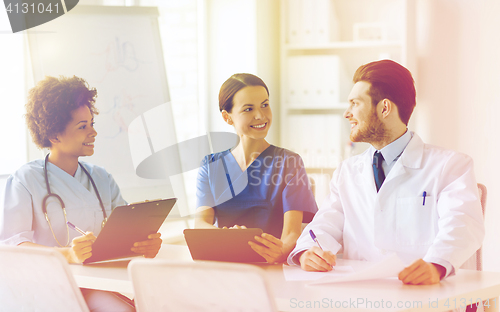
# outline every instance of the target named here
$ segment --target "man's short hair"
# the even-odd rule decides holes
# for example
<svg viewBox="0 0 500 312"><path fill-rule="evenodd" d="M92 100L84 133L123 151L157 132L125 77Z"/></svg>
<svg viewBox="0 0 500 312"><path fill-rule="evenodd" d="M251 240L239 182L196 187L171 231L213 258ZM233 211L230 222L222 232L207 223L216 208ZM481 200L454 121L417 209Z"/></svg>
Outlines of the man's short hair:
<svg viewBox="0 0 500 312"><path fill-rule="evenodd" d="M416 103L416 92L413 79L410 71L401 65L391 60L383 60L373 62L360 66L355 73L353 78L353 82L365 81L371 84L368 94L371 98L373 105L377 105L382 99L387 99L393 102L398 108L399 116L402 122L407 125Z"/></svg>

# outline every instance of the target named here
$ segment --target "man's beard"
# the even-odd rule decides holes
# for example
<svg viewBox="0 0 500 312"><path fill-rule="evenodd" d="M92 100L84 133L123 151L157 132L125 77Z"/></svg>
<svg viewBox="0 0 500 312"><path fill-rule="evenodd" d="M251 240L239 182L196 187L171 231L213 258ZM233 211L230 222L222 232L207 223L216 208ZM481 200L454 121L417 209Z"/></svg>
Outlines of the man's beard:
<svg viewBox="0 0 500 312"><path fill-rule="evenodd" d="M357 131L350 133L350 140L353 142L364 142L372 144L377 142L381 142L387 139L388 133L384 125L380 120L374 111L370 117L369 121L364 123L362 129L358 123L358 127Z"/></svg>

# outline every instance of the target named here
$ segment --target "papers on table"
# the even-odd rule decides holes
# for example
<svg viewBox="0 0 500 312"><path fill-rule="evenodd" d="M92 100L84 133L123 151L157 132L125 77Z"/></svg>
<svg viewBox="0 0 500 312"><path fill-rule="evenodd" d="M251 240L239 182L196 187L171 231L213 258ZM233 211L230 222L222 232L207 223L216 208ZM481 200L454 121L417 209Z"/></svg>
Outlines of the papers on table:
<svg viewBox="0 0 500 312"><path fill-rule="evenodd" d="M291 266L284 266L283 269L286 281L312 281L309 285L344 282L366 280L387 278L392 277L396 277L406 266L396 254L394 254L381 261L368 263L362 269L356 270L349 266L336 266L335 269L329 272L306 272L299 267Z"/></svg>
<svg viewBox="0 0 500 312"><path fill-rule="evenodd" d="M286 281L308 281L317 280L325 277L326 276L331 276L336 277L345 276L353 273L354 269L350 266L335 266L335 269L329 272L308 272L303 270L297 266L293 266L283 265L283 270Z"/></svg>

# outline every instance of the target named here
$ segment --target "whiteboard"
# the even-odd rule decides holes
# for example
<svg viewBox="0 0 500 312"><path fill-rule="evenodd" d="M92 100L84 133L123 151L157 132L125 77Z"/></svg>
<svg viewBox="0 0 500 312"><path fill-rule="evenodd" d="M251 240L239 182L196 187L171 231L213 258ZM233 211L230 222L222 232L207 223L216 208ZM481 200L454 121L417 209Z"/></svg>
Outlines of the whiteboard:
<svg viewBox="0 0 500 312"><path fill-rule="evenodd" d="M169 179L151 180L137 177L132 160L128 137L128 126L135 118L152 109L169 101L169 95L158 24L158 8L140 7L123 7L89 6L79 5L63 16L28 31L29 46L35 84L45 76L77 76L85 79L91 87L95 87L98 93L96 106L100 113L95 118L97 135L95 145L95 155L81 160L103 166L114 177L121 189L126 200L132 201L155 198L178 197L181 206L185 195L182 177L177 177L175 184L175 195ZM164 134L167 141L175 144L176 140L173 115L171 110L165 110L164 118L167 129ZM140 195L147 198L135 198Z"/></svg>

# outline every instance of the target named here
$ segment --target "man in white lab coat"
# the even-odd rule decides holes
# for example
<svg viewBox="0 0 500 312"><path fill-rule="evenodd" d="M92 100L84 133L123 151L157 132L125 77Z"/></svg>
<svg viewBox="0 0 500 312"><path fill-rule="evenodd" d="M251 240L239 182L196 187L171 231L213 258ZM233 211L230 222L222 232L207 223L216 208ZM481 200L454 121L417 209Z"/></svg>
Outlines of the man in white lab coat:
<svg viewBox="0 0 500 312"><path fill-rule="evenodd" d="M411 264L398 275L404 284L434 284L453 273L481 246L484 236L484 227L472 159L467 155L424 143L418 135L408 130L407 125L415 104L416 95L413 78L407 69L393 61L383 60L361 66L356 72L353 79L355 84L349 96L350 105L343 115L351 124L350 138L354 142L366 142L372 145L366 152L343 161L337 168L330 183L330 193L311 223L306 227L288 259L289 264L299 265L306 271L329 271L335 263L337 253L343 253L344 259L378 261L393 251ZM312 228L323 250L316 246L309 233Z"/></svg>

